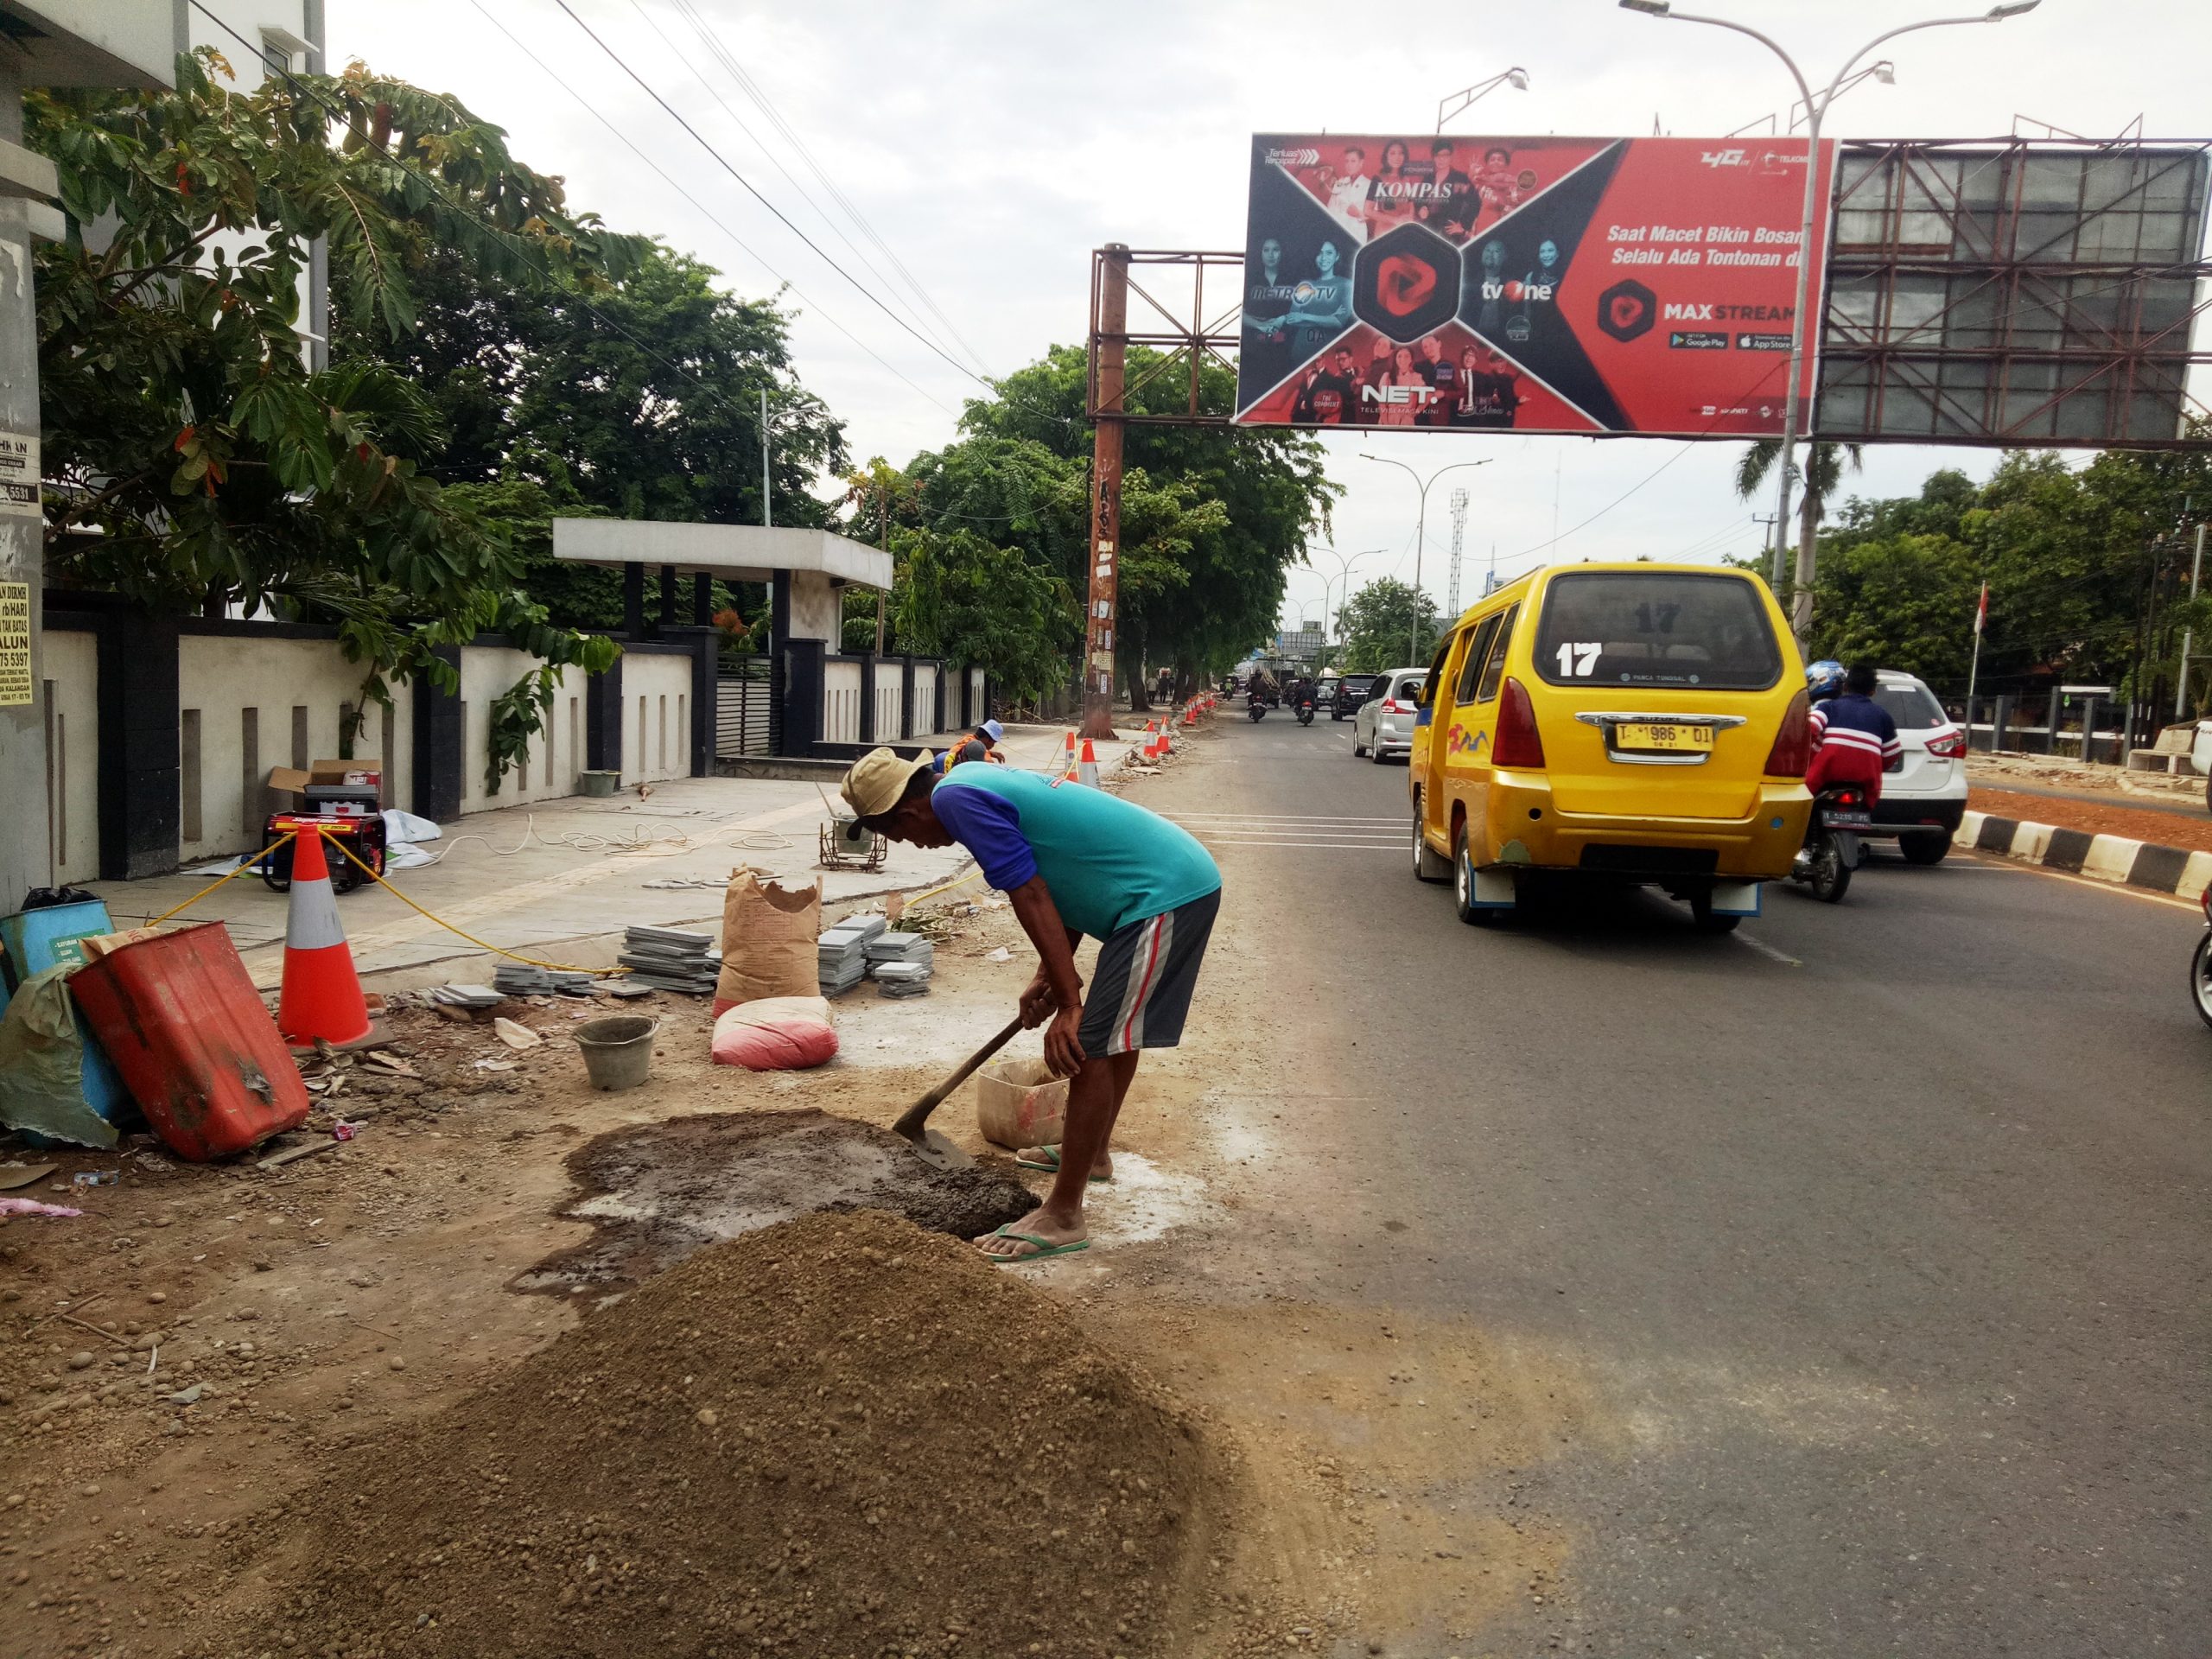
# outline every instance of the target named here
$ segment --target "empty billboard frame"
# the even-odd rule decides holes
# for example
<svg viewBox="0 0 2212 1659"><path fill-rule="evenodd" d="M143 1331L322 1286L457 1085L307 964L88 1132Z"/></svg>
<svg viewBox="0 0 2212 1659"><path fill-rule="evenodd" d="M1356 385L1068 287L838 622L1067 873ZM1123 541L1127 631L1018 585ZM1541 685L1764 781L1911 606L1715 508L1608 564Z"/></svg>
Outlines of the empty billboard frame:
<svg viewBox="0 0 2212 1659"><path fill-rule="evenodd" d="M2013 141L1847 143L1836 169L1816 429L1823 439L2029 446L2172 448L2189 443L2187 419L2206 414L2187 383L2212 354L2196 348L2196 323L2208 304L2204 237L2211 144Z"/></svg>

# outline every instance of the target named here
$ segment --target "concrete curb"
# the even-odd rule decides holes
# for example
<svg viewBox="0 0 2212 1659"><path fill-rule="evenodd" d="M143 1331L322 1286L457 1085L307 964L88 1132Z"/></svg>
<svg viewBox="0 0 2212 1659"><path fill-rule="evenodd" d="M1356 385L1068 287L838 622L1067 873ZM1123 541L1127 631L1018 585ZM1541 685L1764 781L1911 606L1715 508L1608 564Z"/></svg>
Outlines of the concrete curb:
<svg viewBox="0 0 2212 1659"><path fill-rule="evenodd" d="M2197 852L2106 834L2094 834L1968 810L1963 816L1957 838L1978 850L2100 880L2132 886L2198 902L2212 882L2212 853Z"/></svg>

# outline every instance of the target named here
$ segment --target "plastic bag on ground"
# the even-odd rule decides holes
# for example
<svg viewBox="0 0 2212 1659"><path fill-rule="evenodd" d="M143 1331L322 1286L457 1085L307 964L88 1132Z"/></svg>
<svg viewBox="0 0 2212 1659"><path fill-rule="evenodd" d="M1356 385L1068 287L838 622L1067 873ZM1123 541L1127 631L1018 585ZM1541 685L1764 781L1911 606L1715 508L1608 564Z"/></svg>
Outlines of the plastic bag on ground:
<svg viewBox="0 0 2212 1659"><path fill-rule="evenodd" d="M30 976L18 987L0 1018L0 1124L82 1145L112 1148L119 1140L117 1126L95 1112L84 1096L85 1046L67 982L79 964L72 962Z"/></svg>
<svg viewBox="0 0 2212 1659"><path fill-rule="evenodd" d="M715 1064L739 1065L753 1071L805 1069L823 1064L835 1056L838 1046L827 1000L818 995L793 995L755 999L728 1008L715 1018L709 1055Z"/></svg>

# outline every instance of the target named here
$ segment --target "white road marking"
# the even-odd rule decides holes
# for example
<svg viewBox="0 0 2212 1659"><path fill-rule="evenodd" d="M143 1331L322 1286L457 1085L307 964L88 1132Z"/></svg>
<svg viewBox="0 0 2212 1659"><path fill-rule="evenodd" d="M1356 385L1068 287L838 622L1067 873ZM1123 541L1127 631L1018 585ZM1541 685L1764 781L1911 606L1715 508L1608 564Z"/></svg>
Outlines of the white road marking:
<svg viewBox="0 0 2212 1659"><path fill-rule="evenodd" d="M1755 937L1743 932L1739 930L1732 935L1737 941L1764 957L1783 965L1802 966L1802 962Z"/></svg>

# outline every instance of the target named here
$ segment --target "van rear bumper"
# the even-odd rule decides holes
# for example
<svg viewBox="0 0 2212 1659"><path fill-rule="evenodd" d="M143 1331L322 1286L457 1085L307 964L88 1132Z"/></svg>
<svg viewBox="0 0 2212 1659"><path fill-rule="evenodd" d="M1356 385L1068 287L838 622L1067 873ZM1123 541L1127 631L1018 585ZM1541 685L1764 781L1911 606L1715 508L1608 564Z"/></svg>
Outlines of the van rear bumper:
<svg viewBox="0 0 2212 1659"><path fill-rule="evenodd" d="M1541 774L1494 774L1489 798L1485 841L1490 867L1597 871L1656 880L1702 874L1757 880L1785 877L1804 838L1812 798L1800 783L1762 783L1756 809L1740 820L1564 813L1555 809L1549 784Z"/></svg>

